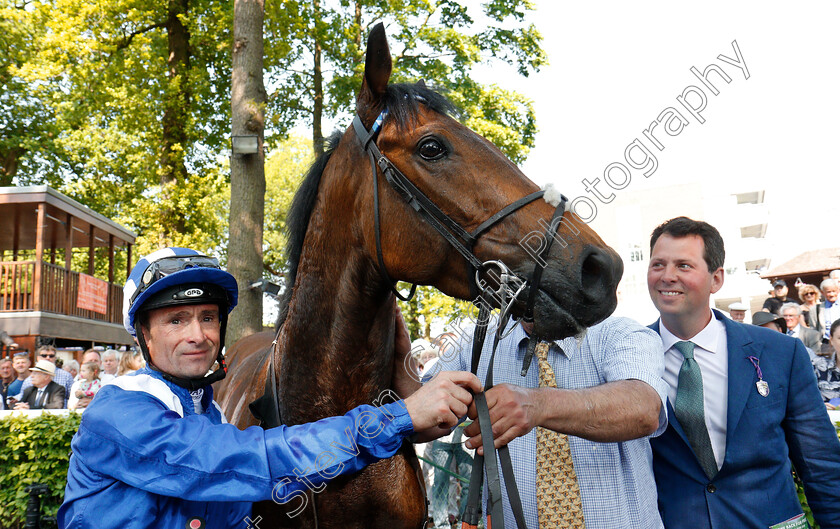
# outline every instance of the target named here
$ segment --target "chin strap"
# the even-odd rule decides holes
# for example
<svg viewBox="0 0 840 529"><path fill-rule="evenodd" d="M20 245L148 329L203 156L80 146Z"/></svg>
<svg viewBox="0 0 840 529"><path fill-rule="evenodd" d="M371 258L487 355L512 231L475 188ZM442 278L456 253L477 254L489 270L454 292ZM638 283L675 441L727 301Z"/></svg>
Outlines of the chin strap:
<svg viewBox="0 0 840 529"><path fill-rule="evenodd" d="M224 311L221 311L220 320L220 345L216 360L220 367L215 371L202 377L186 378L177 377L161 370L152 362L145 339L140 324L139 317L135 321L135 332L137 340L144 358L149 368L159 372L164 379L190 391L201 389L225 378L227 370L222 350L225 338L225 334L228 314Z"/></svg>

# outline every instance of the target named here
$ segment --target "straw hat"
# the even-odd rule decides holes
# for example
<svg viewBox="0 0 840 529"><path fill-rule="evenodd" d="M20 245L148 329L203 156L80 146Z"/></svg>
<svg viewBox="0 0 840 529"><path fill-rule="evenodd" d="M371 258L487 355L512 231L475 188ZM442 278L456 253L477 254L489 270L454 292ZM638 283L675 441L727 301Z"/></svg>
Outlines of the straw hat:
<svg viewBox="0 0 840 529"><path fill-rule="evenodd" d="M29 368L30 371L35 371L47 374L52 377L55 375L55 371L56 367L53 363L46 360L39 360L34 367Z"/></svg>

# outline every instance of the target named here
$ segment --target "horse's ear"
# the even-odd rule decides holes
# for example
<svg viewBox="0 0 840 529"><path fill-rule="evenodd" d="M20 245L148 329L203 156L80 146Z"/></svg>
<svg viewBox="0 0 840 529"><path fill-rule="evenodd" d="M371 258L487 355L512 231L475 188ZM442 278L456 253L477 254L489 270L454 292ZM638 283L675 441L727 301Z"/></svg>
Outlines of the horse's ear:
<svg viewBox="0 0 840 529"><path fill-rule="evenodd" d="M370 111L378 108L379 101L386 92L392 69L392 62L384 26L380 21L371 31L368 38L365 62L365 70L361 90L357 99L357 112L364 121L368 121ZM375 116L369 120L375 120Z"/></svg>
<svg viewBox="0 0 840 529"><path fill-rule="evenodd" d="M427 86L424 80L422 79L420 79L417 83L418 86L422 88L427 88Z"/></svg>

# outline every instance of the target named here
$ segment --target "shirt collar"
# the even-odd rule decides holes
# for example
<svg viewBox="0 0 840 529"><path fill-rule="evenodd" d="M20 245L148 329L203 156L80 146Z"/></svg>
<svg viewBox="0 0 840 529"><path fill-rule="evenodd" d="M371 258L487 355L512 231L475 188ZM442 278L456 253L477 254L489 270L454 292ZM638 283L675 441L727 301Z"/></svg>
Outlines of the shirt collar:
<svg viewBox="0 0 840 529"><path fill-rule="evenodd" d="M707 326L688 340L701 348L712 353L717 353L719 348L719 338L721 334L726 332L724 323L718 319L713 312L712 316ZM660 333L664 349L663 353L671 349L675 343L683 340L673 334L660 319L659 325L660 327Z"/></svg>
<svg viewBox="0 0 840 529"><path fill-rule="evenodd" d="M576 350L576 338L571 337L560 340L550 341L555 347L549 349L549 354L553 351L559 351L567 357L571 358ZM529 335L525 331L521 325L514 321L511 322L515 327L508 338L518 345L519 350L524 351L527 346ZM493 334L489 332L485 340L493 340ZM510 331L510 323L506 329ZM565 342L570 341L570 343Z"/></svg>

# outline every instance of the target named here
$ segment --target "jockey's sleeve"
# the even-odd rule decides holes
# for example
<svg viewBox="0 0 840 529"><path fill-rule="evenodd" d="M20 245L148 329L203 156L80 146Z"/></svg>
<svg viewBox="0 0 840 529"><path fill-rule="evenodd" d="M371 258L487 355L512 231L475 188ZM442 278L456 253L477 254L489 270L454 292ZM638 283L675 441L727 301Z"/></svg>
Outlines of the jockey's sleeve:
<svg viewBox="0 0 840 529"><path fill-rule="evenodd" d="M86 410L72 445L73 453L93 480L98 476L118 480L148 492L195 501L256 501L282 498L295 491L315 487L339 475L355 472L377 460L393 456L401 446L403 439L413 433L412 423L402 400L378 406L361 405L345 414L302 425L282 426L269 430L253 427L241 430L230 424L213 424L204 417L196 415L181 417L151 395L112 388L107 392L105 387L96 398L109 400Z"/></svg>

